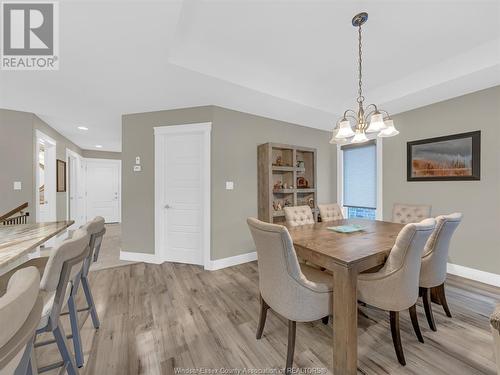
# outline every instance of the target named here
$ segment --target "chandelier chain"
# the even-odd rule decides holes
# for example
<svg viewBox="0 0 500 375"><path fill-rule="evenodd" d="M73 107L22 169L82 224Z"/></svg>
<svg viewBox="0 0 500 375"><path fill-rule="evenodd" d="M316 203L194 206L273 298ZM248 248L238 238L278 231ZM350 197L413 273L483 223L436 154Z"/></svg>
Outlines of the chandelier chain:
<svg viewBox="0 0 500 375"><path fill-rule="evenodd" d="M358 100L357 98L358 103L362 103L364 100L364 98L362 94L362 30L361 26L362 25L358 26L358 75L359 79L358 84Z"/></svg>

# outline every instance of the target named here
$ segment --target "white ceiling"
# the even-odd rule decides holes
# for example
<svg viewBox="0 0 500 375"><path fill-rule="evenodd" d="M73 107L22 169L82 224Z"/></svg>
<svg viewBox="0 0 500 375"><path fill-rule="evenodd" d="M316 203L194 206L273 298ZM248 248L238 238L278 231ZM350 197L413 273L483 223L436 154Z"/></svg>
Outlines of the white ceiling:
<svg viewBox="0 0 500 375"><path fill-rule="evenodd" d="M84 149L94 149L96 144L102 144L104 150L121 151L121 114L212 104L323 129L331 129L340 114L348 107L354 107L356 94L357 32L350 24L352 16L360 11L369 12L369 20L364 29L364 82L367 101L374 102L395 113L500 84L500 0L486 1L475 0L321 1L303 0L245 1L241 0L128 1L60 1L60 71L0 71L0 107L33 112ZM79 125L88 126L88 133L77 130Z"/></svg>

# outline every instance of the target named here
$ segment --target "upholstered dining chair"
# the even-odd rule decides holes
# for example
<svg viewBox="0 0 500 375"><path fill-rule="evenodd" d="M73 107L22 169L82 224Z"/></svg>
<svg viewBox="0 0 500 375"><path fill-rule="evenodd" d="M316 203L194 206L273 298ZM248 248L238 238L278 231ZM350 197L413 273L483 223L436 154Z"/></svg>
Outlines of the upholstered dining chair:
<svg viewBox="0 0 500 375"><path fill-rule="evenodd" d="M424 219L431 217L431 205L424 205L402 204L397 203L393 205L392 222L403 224L414 223L419 222Z"/></svg>
<svg viewBox="0 0 500 375"><path fill-rule="evenodd" d="M494 346L494 350L496 358L497 364L497 373L500 374L500 305L499 303L490 318L491 329L493 337Z"/></svg>
<svg viewBox="0 0 500 375"><path fill-rule="evenodd" d="M399 363L404 366L406 363L400 337L399 320L399 313L404 310L409 309L412 324L419 341L424 342L419 326L416 311L416 302L418 298L418 288L422 254L425 244L435 228L435 219L431 218L417 223L408 224L400 231L384 265L379 271L372 273L363 273L358 276L358 300L368 305L390 312L390 323L393 342Z"/></svg>
<svg viewBox="0 0 500 375"><path fill-rule="evenodd" d="M296 322L309 322L322 319L332 314L332 286L333 280L332 276L304 264L299 264L290 234L284 226L266 223L253 218L248 218L247 222L256 246L258 258L259 282L261 305L261 312L256 336L259 340L262 336L269 307L275 312L288 320L288 345L286 363L286 373L292 372L296 330Z"/></svg>
<svg viewBox="0 0 500 375"><path fill-rule="evenodd" d="M314 216L310 207L306 205L302 206L284 207L285 218L288 225L293 226L297 226L309 224L314 224L315 222Z"/></svg>
<svg viewBox="0 0 500 375"><path fill-rule="evenodd" d="M424 308L429 326L433 331L437 330L432 311L432 302L436 302L442 306L447 316L451 318L452 316L447 303L444 285L447 273L447 265L449 248L451 239L455 231L462 219L462 213L455 213L448 215L443 215L436 217L436 227L426 244L423 252L419 286L420 288L420 294L423 298Z"/></svg>
<svg viewBox="0 0 500 375"><path fill-rule="evenodd" d="M338 204L336 203L332 203L330 204L322 204L318 205L322 221L325 222L340 220L344 219L344 216L342 210Z"/></svg>
<svg viewBox="0 0 500 375"><path fill-rule="evenodd" d="M31 371L32 375L36 374L36 362L34 361L33 344L36 329L39 323L43 306L43 300L40 294L40 276L38 270L34 267L27 267L16 271L9 278L6 291L0 298L0 322L2 322L0 332L0 375L24 375Z"/></svg>
<svg viewBox="0 0 500 375"><path fill-rule="evenodd" d="M71 294L72 290L79 282L81 275L83 263L89 252L89 236L85 227L75 231L70 239L68 239L58 246L53 248L48 259L41 258L35 259L39 262L46 262L39 288L43 291L44 303L41 320L36 333L37 335L48 332L54 336L55 340L50 340L42 342L35 342L35 347L56 343L63 360L62 362L53 364L40 369L39 372L43 372L63 366L65 367L69 375L78 375L78 370L75 359L69 349L64 331L60 321L61 310L65 307ZM73 338L77 332L72 330Z"/></svg>

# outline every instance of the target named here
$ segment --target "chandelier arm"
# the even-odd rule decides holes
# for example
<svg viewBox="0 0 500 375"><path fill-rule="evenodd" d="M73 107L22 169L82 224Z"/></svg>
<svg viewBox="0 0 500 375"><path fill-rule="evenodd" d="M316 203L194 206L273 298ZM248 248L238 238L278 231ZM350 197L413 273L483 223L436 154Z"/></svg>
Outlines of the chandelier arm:
<svg viewBox="0 0 500 375"><path fill-rule="evenodd" d="M354 110L350 109L349 109L345 111L343 117L345 118L349 117L346 115L349 113L354 113L352 114L356 115L356 112Z"/></svg>

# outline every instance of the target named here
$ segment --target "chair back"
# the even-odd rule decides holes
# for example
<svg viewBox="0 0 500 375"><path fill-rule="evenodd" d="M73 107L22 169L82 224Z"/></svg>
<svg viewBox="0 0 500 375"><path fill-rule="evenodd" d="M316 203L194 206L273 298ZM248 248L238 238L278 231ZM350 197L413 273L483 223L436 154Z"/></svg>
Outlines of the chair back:
<svg viewBox="0 0 500 375"><path fill-rule="evenodd" d="M406 225L400 232L397 237L394 245L383 267L378 273L388 281L388 288L392 288L392 293L387 293L389 298L393 301L395 306L393 311L399 311L408 308L414 304L418 298L418 289L421 264L421 258L425 244L435 228L436 219L431 218L423 220L419 223L411 223Z"/></svg>
<svg viewBox="0 0 500 375"><path fill-rule="evenodd" d="M325 222L340 220L344 219L343 213L341 208L340 207L337 203L332 203L330 204L322 204L318 205L322 221Z"/></svg>
<svg viewBox="0 0 500 375"><path fill-rule="evenodd" d="M33 338L40 319L43 306L43 300L39 294L40 290L40 278L39 271L34 267L27 267L15 272L9 280L5 294L0 297L0 322L2 322L2 327L0 331L0 374L13 374L15 370L19 365L27 346Z"/></svg>
<svg viewBox="0 0 500 375"><path fill-rule="evenodd" d="M393 214L392 221L396 223L405 224L412 223L416 223L431 216L431 205L422 205L402 204L396 203L393 207Z"/></svg>
<svg viewBox="0 0 500 375"><path fill-rule="evenodd" d="M83 272L86 277L87 275L92 261L97 261L103 237L106 231L105 226L105 221L103 217L98 216L81 227L85 229L88 233L90 237L89 242L89 246L90 250L88 256L85 260L84 268Z"/></svg>
<svg viewBox="0 0 500 375"><path fill-rule="evenodd" d="M443 284L446 278L447 270L448 253L451 239L462 219L462 213L455 213L447 215L441 215L436 218L436 227L425 246L422 258L422 265L420 275L420 287L431 288Z"/></svg>
<svg viewBox="0 0 500 375"><path fill-rule="evenodd" d="M68 239L58 246L52 249L44 271L40 285L40 289L48 293L55 292L53 307L50 316L53 321L58 317L61 309L65 303L64 299L67 298L68 282L77 283L80 278L83 266L83 262L90 252L89 243L90 237L85 227L83 227L74 232L72 238Z"/></svg>
<svg viewBox="0 0 500 375"><path fill-rule="evenodd" d="M315 222L314 217L312 211L310 207L306 205L302 206L284 207L284 211L287 224L291 226L297 226L309 224L314 224Z"/></svg>
<svg viewBox="0 0 500 375"><path fill-rule="evenodd" d="M284 316L288 315L286 311L282 311L282 306L287 306L295 299L297 293L291 286L297 288L298 282L305 278L302 273L300 267L290 235L286 227L279 225L266 223L253 218L248 218L247 222L256 246L258 259L259 279L259 284L260 292L266 303L276 311Z"/></svg>

